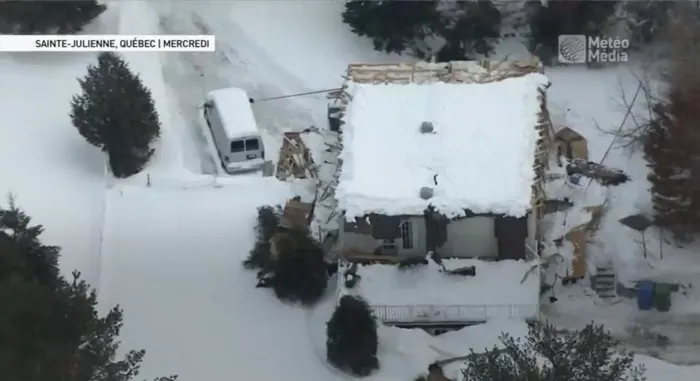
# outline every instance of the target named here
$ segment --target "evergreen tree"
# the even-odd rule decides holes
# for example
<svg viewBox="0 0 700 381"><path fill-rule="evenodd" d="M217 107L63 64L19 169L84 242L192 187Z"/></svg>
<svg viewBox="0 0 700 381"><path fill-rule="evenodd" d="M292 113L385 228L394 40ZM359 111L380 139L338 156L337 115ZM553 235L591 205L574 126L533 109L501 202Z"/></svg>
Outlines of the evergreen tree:
<svg viewBox="0 0 700 381"><path fill-rule="evenodd" d="M456 2L449 12L443 12L443 21L438 28L440 35L444 37L445 43L436 56L437 62L444 62L456 60L476 59L478 55L487 56L493 52L494 46L500 38L501 16L500 12L491 1L480 0L474 1Z"/></svg>
<svg viewBox="0 0 700 381"><path fill-rule="evenodd" d="M86 77L78 80L82 89L82 93L73 97L71 117L73 124L89 143L98 147L108 154L111 171L116 177L125 178L140 172L154 153L152 144L160 135L160 122L150 90L145 87L139 77L130 70L126 62L116 54L107 52L99 55L97 65L89 65Z"/></svg>
<svg viewBox="0 0 700 381"><path fill-rule="evenodd" d="M505 334L501 338L504 349L494 348L483 353L470 352L464 372L464 381L492 381L507 380L552 381L566 380L573 381L644 381L644 367L633 367L633 356L629 353L620 352L619 343L601 326L589 325L579 331L560 333L550 324L538 324L531 327L526 339L521 341Z"/></svg>
<svg viewBox="0 0 700 381"><path fill-rule="evenodd" d="M291 232L279 233L276 238L276 259L274 263L274 274L271 280L271 284L277 297L281 300L299 302L310 306L320 300L326 290L328 278L323 248L306 232Z"/></svg>
<svg viewBox="0 0 700 381"><path fill-rule="evenodd" d="M103 317L98 317L96 293L80 277L80 273L74 272L71 281L59 275L57 264L60 249L42 244L39 238L44 229L39 225L32 225L29 217L11 202L9 209L0 208L0 323L0 373L5 381L44 381L49 380L72 381L123 381L134 380L144 356L145 351L130 351L121 359L117 359L116 354L119 348L118 336L122 325L122 310L115 306ZM176 377L172 376L157 379L161 381L173 381Z"/></svg>
<svg viewBox="0 0 700 381"><path fill-rule="evenodd" d="M550 63L553 57L557 57L558 45L558 39L560 35L584 35L599 36L603 34L605 28L609 25L609 21L617 6L617 1L549 0L544 4L538 0L530 0L527 5L528 21L530 28L530 50L541 58L543 62Z"/></svg>
<svg viewBox="0 0 700 381"><path fill-rule="evenodd" d="M53 1L1 0L0 5L0 33L15 34L46 34L50 33L63 34L71 34L76 33L106 10L106 6L101 4L94 0L63 1L59 0Z"/></svg>
<svg viewBox="0 0 700 381"><path fill-rule="evenodd" d="M357 376L367 376L373 371L380 368L377 356L378 342L377 325L369 305L363 300L354 296L346 295L341 298L339 304L327 324L327 361L334 366L345 371Z"/></svg>
<svg viewBox="0 0 700 381"><path fill-rule="evenodd" d="M697 105L700 100L700 81L685 77L682 84L673 85L666 101L657 103L653 108L654 117L648 126L644 145L645 157L651 170L648 176L650 182L655 223L672 231L681 239L690 233L700 231L700 195L698 187L700 165L697 160L700 154L700 130L696 127L698 115Z"/></svg>
<svg viewBox="0 0 700 381"><path fill-rule="evenodd" d="M259 270L263 272L269 272L273 269L272 265L270 240L277 231L280 220L281 208L266 205L258 208L257 224L255 228L256 236L256 241L253 248L246 259L243 264L246 269L251 269Z"/></svg>
<svg viewBox="0 0 700 381"><path fill-rule="evenodd" d="M631 47L638 47L651 42L665 29L668 24L670 16L675 9L678 2L670 1L628 1L624 5L623 13L625 24L630 34L631 43Z"/></svg>
<svg viewBox="0 0 700 381"><path fill-rule="evenodd" d="M349 25L354 33L360 36L372 38L375 50L391 53L399 53L411 52L420 54L423 50L423 41L434 34L441 21L441 17L437 7L439 0L415 1L387 0L374 1L368 0L348 0L342 16L343 22Z"/></svg>
<svg viewBox="0 0 700 381"><path fill-rule="evenodd" d="M494 44L500 36L500 28L501 16L499 11L490 0L451 2L442 2L438 0L416 1L389 0L371 1L351 0L346 2L346 8L343 14L343 21L350 26L354 33L372 39L376 50L392 53L410 53L424 59L430 58L431 52L440 39L444 39L444 45L439 50L436 58L441 61L472 59L478 54L487 55L492 52Z"/></svg>

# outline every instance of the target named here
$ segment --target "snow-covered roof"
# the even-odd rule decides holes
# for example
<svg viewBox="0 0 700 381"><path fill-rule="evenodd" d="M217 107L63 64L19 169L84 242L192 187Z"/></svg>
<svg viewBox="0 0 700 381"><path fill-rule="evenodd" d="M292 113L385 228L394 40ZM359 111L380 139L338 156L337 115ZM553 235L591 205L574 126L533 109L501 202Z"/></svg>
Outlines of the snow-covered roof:
<svg viewBox="0 0 700 381"><path fill-rule="evenodd" d="M221 118L224 131L229 139L235 139L258 136L259 132L250 103L249 98L245 91L239 88L226 88L212 91L208 95L208 100L212 101L216 104L216 108Z"/></svg>
<svg viewBox="0 0 700 381"><path fill-rule="evenodd" d="M507 75L505 79L477 83L430 81L419 83L395 83L383 84L348 82L347 92L349 100L343 119L343 134L342 167L336 192L339 206L349 220L371 213L390 215L421 214L430 205L449 217L464 215L464 211L522 216L531 208L535 153L540 135L537 127L540 116L542 91L549 85L549 80L542 74L532 72L522 75ZM433 196L426 200L420 196L422 186L433 188ZM432 122L434 133L421 133L422 122Z"/></svg>
<svg viewBox="0 0 700 381"><path fill-rule="evenodd" d="M448 271L472 265L475 269L475 276L466 276L442 272L437 264L430 260L427 265L419 265L409 268L400 268L395 265L383 264L359 265L357 272L359 279L351 289L345 285L345 266L339 268L339 296L348 294L361 296L368 302L380 319L389 322L415 322L421 320L432 322L463 321L480 321L492 318L535 318L538 312L540 275L535 262L510 260L498 261L484 261L473 259L446 259L442 261Z"/></svg>

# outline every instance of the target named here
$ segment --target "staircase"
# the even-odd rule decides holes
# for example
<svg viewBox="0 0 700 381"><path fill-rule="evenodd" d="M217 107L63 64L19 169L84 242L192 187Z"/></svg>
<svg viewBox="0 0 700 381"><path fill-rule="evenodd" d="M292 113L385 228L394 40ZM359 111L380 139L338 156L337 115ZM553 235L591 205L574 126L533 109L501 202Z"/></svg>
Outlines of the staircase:
<svg viewBox="0 0 700 381"><path fill-rule="evenodd" d="M611 299L617 297L617 281L615 272L611 264L606 264L608 265L596 266L596 275L595 275L592 283L594 289L599 297L603 299Z"/></svg>

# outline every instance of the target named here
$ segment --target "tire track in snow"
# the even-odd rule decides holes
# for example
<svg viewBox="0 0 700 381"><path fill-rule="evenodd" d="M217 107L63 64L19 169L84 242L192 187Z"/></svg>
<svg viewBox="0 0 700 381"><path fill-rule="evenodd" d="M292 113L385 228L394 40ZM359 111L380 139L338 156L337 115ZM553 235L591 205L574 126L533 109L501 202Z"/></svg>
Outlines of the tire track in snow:
<svg viewBox="0 0 700 381"><path fill-rule="evenodd" d="M230 2L152 2L153 6L160 18L160 25L164 34L214 34L217 38L217 48L215 53L203 52L189 52L171 53L163 68L166 84L174 95L184 125L186 141L182 143L188 151L190 169L200 173L216 174L216 161L207 148L206 140L199 125L199 106L209 90L226 87L241 87L255 99L283 95L286 91L298 92L304 90L293 76L280 70L270 58L261 54L255 43L250 39L228 18ZM275 144L281 145L283 131L300 131L314 124L314 119L309 110L299 106L312 104L325 105L325 101L298 102L289 98L270 102L252 104L256 119L263 133L274 137Z"/></svg>

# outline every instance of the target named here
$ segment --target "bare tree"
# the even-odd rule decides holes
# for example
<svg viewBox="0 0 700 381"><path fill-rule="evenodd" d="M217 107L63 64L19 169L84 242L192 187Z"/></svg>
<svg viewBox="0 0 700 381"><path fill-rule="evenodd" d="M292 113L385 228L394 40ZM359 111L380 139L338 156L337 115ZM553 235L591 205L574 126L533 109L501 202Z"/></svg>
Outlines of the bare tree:
<svg viewBox="0 0 700 381"><path fill-rule="evenodd" d="M625 124L611 126L601 126L596 123L598 130L615 136L615 147L635 151L642 147L647 131L654 118L653 107L666 101L668 88L679 88L687 86L689 78L698 77L697 69L700 65L700 14L694 1L686 4L677 4L669 15L669 19L660 32L655 43L647 47L639 57L640 59L631 71L636 83L632 91L625 87L621 79L618 84L618 98L614 100L621 112L625 112Z"/></svg>

